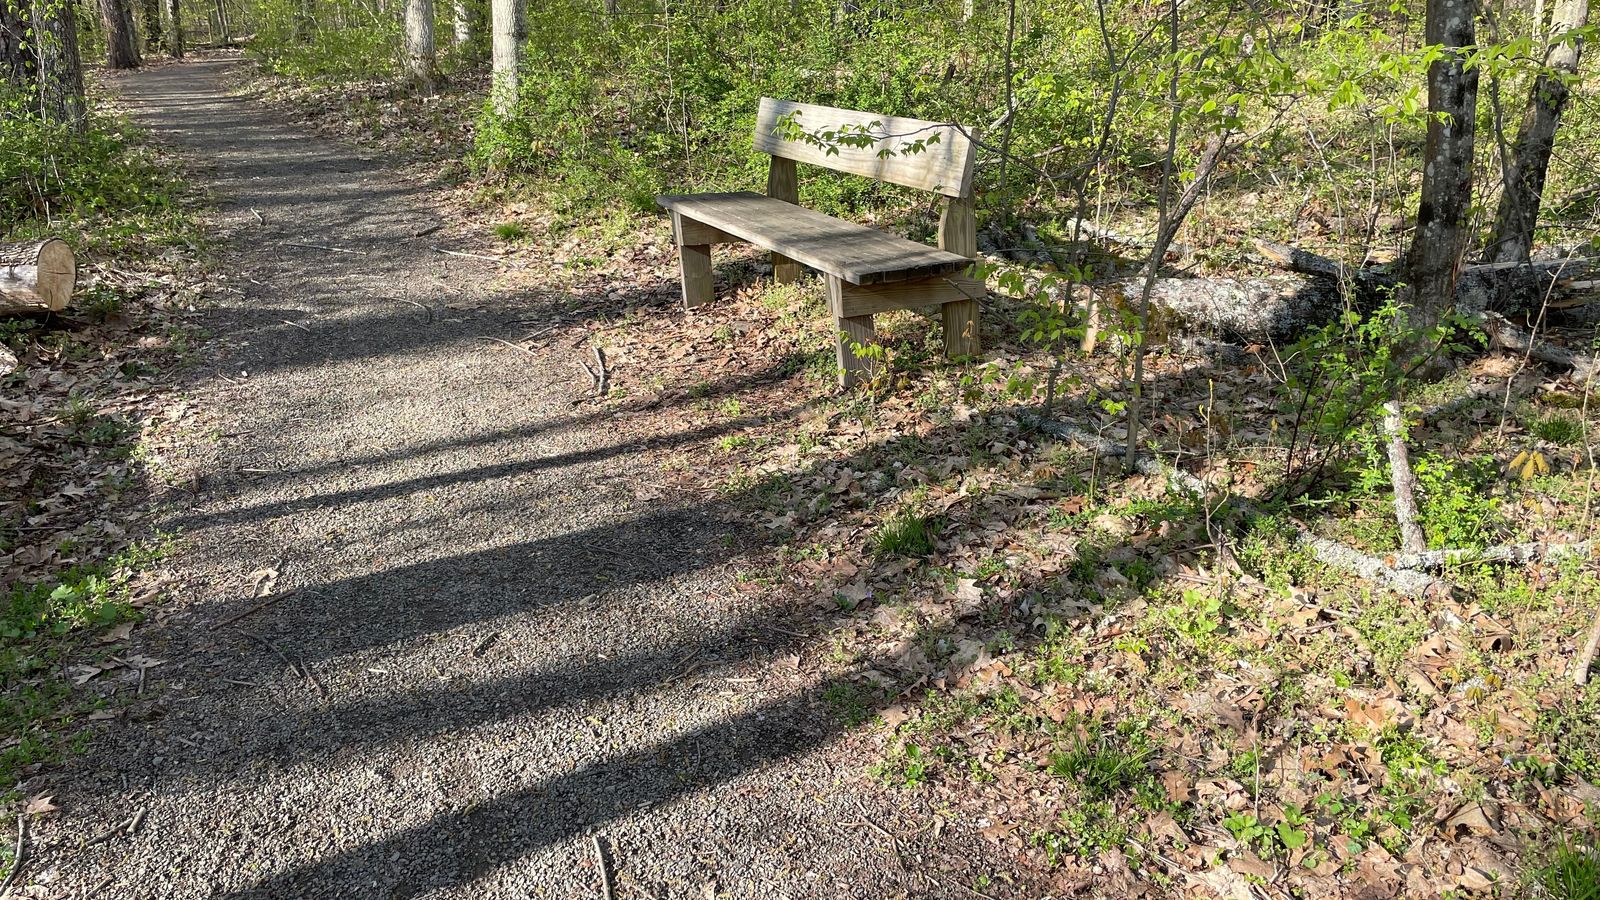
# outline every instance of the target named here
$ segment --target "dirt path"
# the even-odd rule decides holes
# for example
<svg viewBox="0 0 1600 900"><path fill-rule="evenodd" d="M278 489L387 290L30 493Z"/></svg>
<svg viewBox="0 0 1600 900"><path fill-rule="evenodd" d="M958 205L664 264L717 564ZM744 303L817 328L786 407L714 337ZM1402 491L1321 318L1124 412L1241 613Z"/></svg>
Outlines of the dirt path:
<svg viewBox="0 0 1600 900"><path fill-rule="evenodd" d="M845 758L817 686L780 661L796 650L755 596L735 590L732 575L760 540L710 507L637 500L659 470L594 407L569 404L573 364L564 346L537 360L481 338L518 338L551 312L553 301L500 286L493 266L431 252L439 237L413 236L439 219L425 194L379 163L304 133L272 112L226 93L226 61L202 61L144 71L120 81L140 122L210 172L230 241L222 260L233 286L208 321L223 350L189 393L221 418L219 433L195 436L207 461L192 499L165 518L183 537L174 565L180 595L135 634L143 651L164 659L128 720L114 725L53 788L62 813L41 823L30 879L39 896L192 897L600 897L591 834L603 842L619 897L922 897L964 894L946 879L917 874L923 839L890 840L864 816L897 829L890 801L859 793L861 759ZM280 564L280 602L230 627L212 626L251 606L251 572ZM137 829L74 849L144 810Z"/></svg>

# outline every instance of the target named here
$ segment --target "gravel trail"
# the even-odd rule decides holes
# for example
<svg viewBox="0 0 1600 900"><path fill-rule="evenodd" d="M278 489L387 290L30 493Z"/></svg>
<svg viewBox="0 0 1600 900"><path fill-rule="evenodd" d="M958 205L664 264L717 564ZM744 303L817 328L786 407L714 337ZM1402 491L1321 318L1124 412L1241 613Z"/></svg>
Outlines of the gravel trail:
<svg viewBox="0 0 1600 900"><path fill-rule="evenodd" d="M49 784L62 811L40 821L27 880L33 896L146 898L601 897L595 838L620 898L971 896L929 869L951 844L902 830L896 799L871 789L795 652L806 652L732 576L763 540L716 507L642 499L660 470L592 405L571 405L574 362L562 345L536 359L482 338L514 339L536 327L555 301L499 282L495 265L432 252L441 236L415 236L440 218L422 187L227 90L230 61L210 59L148 69L116 80L137 120L201 168L219 200L228 291L206 322L222 349L186 390L220 425L193 438L203 463L192 498L164 516L183 536L172 566L178 595L135 633L136 650L162 659L139 702ZM252 606L252 572L276 567L279 601L231 625L213 627ZM84 843L137 816L137 827Z"/></svg>

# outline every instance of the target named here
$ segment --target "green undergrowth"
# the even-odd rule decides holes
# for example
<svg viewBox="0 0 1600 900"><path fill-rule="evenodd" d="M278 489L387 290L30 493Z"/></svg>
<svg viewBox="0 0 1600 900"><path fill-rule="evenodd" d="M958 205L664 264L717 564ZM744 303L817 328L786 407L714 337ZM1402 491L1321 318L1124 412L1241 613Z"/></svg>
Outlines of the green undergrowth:
<svg viewBox="0 0 1600 900"><path fill-rule="evenodd" d="M82 133L27 117L9 117L0 131L0 240L19 241L58 236L75 246L84 265L107 257L132 258L153 256L168 247L194 247L200 239L199 226L185 197L188 188L176 165L143 142L139 131L115 115L94 114Z"/></svg>
<svg viewBox="0 0 1600 900"><path fill-rule="evenodd" d="M0 601L0 732L9 736L0 744L0 804L14 800L17 783L23 775L81 746L87 737L82 718L107 704L101 697L76 690L63 668L68 662L92 665L112 650L94 647L94 637L121 623L138 621L142 614L133 606L131 588L137 576L164 558L172 546L165 537L134 545L103 562L76 565L49 579L15 585Z"/></svg>

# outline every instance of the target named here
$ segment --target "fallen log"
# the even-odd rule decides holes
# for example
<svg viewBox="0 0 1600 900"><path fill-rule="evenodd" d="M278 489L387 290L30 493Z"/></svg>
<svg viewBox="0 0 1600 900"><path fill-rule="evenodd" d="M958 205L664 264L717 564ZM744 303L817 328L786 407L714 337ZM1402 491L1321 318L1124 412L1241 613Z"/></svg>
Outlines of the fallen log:
<svg viewBox="0 0 1600 900"><path fill-rule="evenodd" d="M1257 241L1264 256L1292 272L1254 277L1159 278L1152 291L1152 305L1160 314L1154 327L1175 330L1208 327L1247 342L1290 341L1308 329L1333 321L1345 309L1365 310L1378 306L1399 285L1399 273L1382 268L1357 269L1318 255L1273 242ZM1521 264L1489 264L1464 267L1457 283L1456 308L1469 315L1536 308L1548 297L1554 304L1575 306L1600 297L1600 281L1590 277L1600 271L1600 258L1573 258ZM1095 286L1101 303L1126 304L1137 292L1136 278Z"/></svg>
<svg viewBox="0 0 1600 900"><path fill-rule="evenodd" d="M45 310L56 312L66 308L76 283L76 265L73 251L63 240L49 239L31 250L10 246L0 246L0 313L10 313Z"/></svg>

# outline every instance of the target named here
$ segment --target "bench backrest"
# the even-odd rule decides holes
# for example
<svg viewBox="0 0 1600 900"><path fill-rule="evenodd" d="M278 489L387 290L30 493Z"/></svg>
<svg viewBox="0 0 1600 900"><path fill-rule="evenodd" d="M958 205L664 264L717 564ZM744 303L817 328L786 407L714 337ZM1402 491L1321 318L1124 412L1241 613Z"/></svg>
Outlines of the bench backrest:
<svg viewBox="0 0 1600 900"><path fill-rule="evenodd" d="M761 98L754 140L756 150L780 158L807 163L963 199L971 195L974 148L968 132L949 124L765 98ZM795 113L794 123L811 135L852 125L851 132L870 126L870 134L881 137L870 147L835 146L836 154L805 140L789 140L782 135L781 120ZM921 152L910 152L905 145L922 141Z"/></svg>

